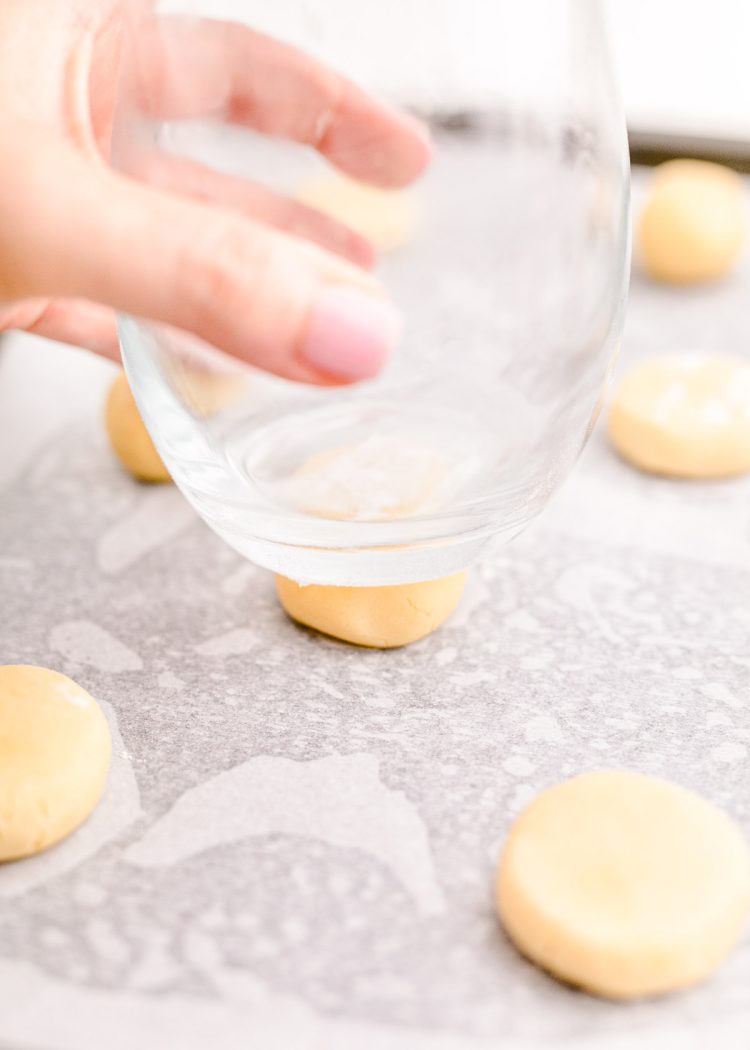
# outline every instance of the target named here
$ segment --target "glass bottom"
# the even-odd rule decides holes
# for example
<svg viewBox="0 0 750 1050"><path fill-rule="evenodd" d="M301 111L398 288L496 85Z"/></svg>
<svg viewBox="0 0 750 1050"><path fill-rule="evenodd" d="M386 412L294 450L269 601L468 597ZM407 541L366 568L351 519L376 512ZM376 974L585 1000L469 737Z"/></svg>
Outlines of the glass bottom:
<svg viewBox="0 0 750 1050"><path fill-rule="evenodd" d="M466 412L440 410L384 400L335 404L305 409L259 426L257 420L238 420L224 436L222 444L232 476L232 492L223 497L223 508L246 501L250 492L258 512L228 520L225 512L218 518L204 502L200 511L225 540L244 555L270 569L301 581L340 585L375 586L442 577L469 567L496 528L484 530L462 508L483 495L488 471L488 436Z"/></svg>
<svg viewBox="0 0 750 1050"><path fill-rule="evenodd" d="M250 482L277 509L338 521L381 522L432 515L480 494L487 467L487 438L465 412L448 413L431 408L408 408L397 402L333 405L297 412L259 428L248 421L235 426L227 436L225 448L229 462L236 474L238 491Z"/></svg>

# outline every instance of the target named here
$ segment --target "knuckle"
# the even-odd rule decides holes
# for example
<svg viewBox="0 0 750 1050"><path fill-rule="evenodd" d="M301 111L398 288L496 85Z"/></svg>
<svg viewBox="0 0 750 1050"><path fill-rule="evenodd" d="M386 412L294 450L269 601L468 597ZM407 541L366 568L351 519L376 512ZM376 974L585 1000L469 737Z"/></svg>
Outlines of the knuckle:
<svg viewBox="0 0 750 1050"><path fill-rule="evenodd" d="M249 358L265 361L291 342L300 321L299 298L305 299L306 248L304 242L294 246L291 255L285 236L245 223L240 217L219 215L201 226L184 251L182 266L181 293L187 297L187 325L198 335L210 342Z"/></svg>
<svg viewBox="0 0 750 1050"><path fill-rule="evenodd" d="M321 105L316 115L310 144L317 149L324 149L332 131L340 120L347 107L349 96L349 83L341 77L323 69L318 69L313 75L312 93L321 100Z"/></svg>
<svg viewBox="0 0 750 1050"><path fill-rule="evenodd" d="M183 249L179 263L179 286L187 291L194 309L200 318L212 317L236 304L248 282L257 274L256 252L248 249L248 235L243 225L230 217L222 216L202 224Z"/></svg>

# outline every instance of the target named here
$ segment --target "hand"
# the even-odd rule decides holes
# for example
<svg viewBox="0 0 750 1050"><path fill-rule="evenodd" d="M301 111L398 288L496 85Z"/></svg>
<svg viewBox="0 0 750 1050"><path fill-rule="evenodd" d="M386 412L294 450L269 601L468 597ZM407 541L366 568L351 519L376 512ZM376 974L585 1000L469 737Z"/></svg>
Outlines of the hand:
<svg viewBox="0 0 750 1050"><path fill-rule="evenodd" d="M260 186L167 155L137 157L124 176L108 166L117 68L123 45L123 0L0 0L0 329L17 328L118 356L113 309L177 326L250 363L283 376L313 383L347 382L378 372L398 334L398 316L366 268L373 262L368 243L331 220ZM427 136L419 123L374 101L350 83L298 51L237 25L168 18L150 20L140 39L129 88L138 105L158 119L214 117L311 145L342 171L384 187L404 186L421 172L431 156Z"/></svg>

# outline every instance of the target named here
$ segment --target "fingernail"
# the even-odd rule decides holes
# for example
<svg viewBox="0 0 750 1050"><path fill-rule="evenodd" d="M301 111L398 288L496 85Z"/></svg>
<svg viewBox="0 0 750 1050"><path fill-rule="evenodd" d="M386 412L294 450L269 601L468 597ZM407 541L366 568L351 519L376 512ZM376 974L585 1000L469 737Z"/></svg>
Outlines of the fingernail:
<svg viewBox="0 0 750 1050"><path fill-rule="evenodd" d="M400 316L390 303L352 288L334 287L324 291L315 304L300 354L306 363L321 372L345 380L354 381L374 377L382 368L399 338L402 326Z"/></svg>

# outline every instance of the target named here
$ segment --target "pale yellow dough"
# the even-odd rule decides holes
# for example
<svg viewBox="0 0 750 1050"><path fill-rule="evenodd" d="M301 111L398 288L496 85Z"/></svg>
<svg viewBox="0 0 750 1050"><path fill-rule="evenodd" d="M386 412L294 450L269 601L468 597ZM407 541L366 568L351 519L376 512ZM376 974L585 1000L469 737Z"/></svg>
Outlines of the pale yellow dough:
<svg viewBox="0 0 750 1050"><path fill-rule="evenodd" d="M322 212L344 224L367 239L379 253L383 254L395 251L405 245L413 238L416 225L416 207L412 194L404 190L388 190L369 185L335 173L330 173L316 178L300 187L295 196L301 203Z"/></svg>
<svg viewBox="0 0 750 1050"><path fill-rule="evenodd" d="M456 608L464 589L466 574L462 573L441 579L393 586L373 587L302 586L282 576L276 576L276 590L282 606L291 618L320 632L357 645L374 648L394 648L412 643L435 631Z"/></svg>
<svg viewBox="0 0 750 1050"><path fill-rule="evenodd" d="M192 365L182 367L175 381L175 385L186 404L199 416L214 416L240 399L245 392L247 384L245 377L235 374L217 371Z"/></svg>
<svg viewBox="0 0 750 1050"><path fill-rule="evenodd" d="M637 229L637 246L642 266L654 279L675 283L695 283L721 277L730 269L740 254L745 236L746 212L742 181L736 173L720 165L692 160L674 160L657 167Z"/></svg>
<svg viewBox="0 0 750 1050"><path fill-rule="evenodd" d="M93 697L65 675L47 669L24 665L0 666L0 862L15 859L39 852L67 836L91 814L103 792L109 767L111 747L108 723L101 709Z"/></svg>
<svg viewBox="0 0 750 1050"><path fill-rule="evenodd" d="M169 473L157 451L141 417L134 399L125 373L121 372L110 389L105 408L105 423L111 446L124 468L139 480L150 482L167 482L171 480Z"/></svg>
<svg viewBox="0 0 750 1050"><path fill-rule="evenodd" d="M603 996L623 999L662 994L698 982L710 974L737 941L750 903L750 852L738 828L723 813L696 794L665 781L625 771L586 773L545 791L522 813L512 828L500 861L497 886L498 911L508 935L524 955L559 978Z"/></svg>
<svg viewBox="0 0 750 1050"><path fill-rule="evenodd" d="M700 354L680 354L655 358L637 367L627 375L615 393L609 417L609 435L616 449L624 458L644 470L669 476L691 478L716 478L736 475L750 470L750 363L738 358Z"/></svg>
<svg viewBox="0 0 750 1050"><path fill-rule="evenodd" d="M276 485L276 493L283 501L308 514L333 520L387 520L406 517L434 509L456 468L440 451L417 443L407 444L399 439L373 434L358 444L326 449L309 457L289 478Z"/></svg>

